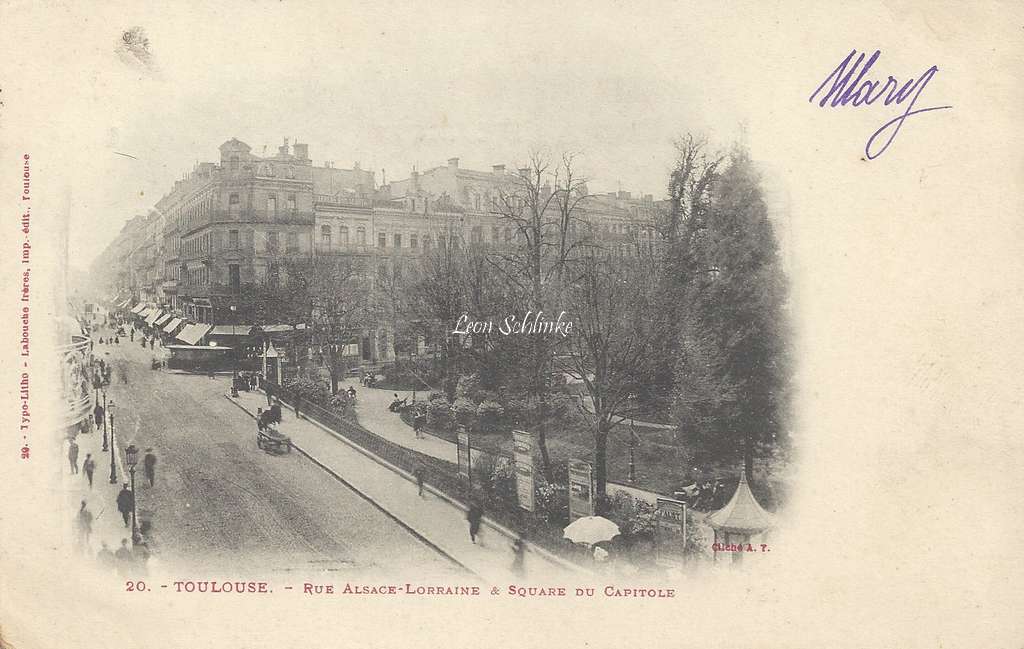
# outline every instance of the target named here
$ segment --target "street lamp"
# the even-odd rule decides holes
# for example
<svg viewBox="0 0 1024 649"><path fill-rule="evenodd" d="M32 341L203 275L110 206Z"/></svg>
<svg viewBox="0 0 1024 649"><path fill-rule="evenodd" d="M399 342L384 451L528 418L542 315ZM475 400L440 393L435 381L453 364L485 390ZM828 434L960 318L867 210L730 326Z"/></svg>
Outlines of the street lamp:
<svg viewBox="0 0 1024 649"><path fill-rule="evenodd" d="M629 482L634 485L636 480L635 469L635 451L637 444L638 446L639 439L636 433L634 424L631 420L630 425L630 438L628 447L629 453L629 465L628 470Z"/></svg>
<svg viewBox="0 0 1024 649"><path fill-rule="evenodd" d="M104 414L102 420L103 431L102 444L102 451L105 452L109 451L107 436L107 416ZM102 389L103 405L103 412L107 413L107 398L106 391Z"/></svg>
<svg viewBox="0 0 1024 649"><path fill-rule="evenodd" d="M110 429L110 447L111 451L110 458L110 469L109 484L117 484L117 478L115 462L116 448L114 438L115 434L114 421L114 415L115 405L112 399L109 407Z"/></svg>
<svg viewBox="0 0 1024 649"><path fill-rule="evenodd" d="M137 521L136 506L135 469L138 459L138 449L131 443L125 450L126 462L129 468L132 497L132 537L133 545L138 543L141 539L138 528Z"/></svg>

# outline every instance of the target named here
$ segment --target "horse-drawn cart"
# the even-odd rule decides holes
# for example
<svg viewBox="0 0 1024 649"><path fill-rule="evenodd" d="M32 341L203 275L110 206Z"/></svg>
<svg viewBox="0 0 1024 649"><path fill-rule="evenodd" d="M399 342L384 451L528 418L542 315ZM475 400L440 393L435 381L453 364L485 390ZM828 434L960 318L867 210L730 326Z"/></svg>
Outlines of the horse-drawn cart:
<svg viewBox="0 0 1024 649"><path fill-rule="evenodd" d="M272 427L262 427L257 429L257 445L260 449L277 453L291 452L291 442L290 438Z"/></svg>

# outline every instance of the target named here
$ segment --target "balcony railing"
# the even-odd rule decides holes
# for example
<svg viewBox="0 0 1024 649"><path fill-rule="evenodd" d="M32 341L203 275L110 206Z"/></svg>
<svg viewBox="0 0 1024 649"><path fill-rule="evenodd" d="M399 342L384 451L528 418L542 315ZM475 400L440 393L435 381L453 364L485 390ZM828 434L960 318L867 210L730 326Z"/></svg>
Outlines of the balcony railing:
<svg viewBox="0 0 1024 649"><path fill-rule="evenodd" d="M315 204L344 207L368 209L373 207L374 201L369 198L354 197L342 195L314 194L313 198Z"/></svg>

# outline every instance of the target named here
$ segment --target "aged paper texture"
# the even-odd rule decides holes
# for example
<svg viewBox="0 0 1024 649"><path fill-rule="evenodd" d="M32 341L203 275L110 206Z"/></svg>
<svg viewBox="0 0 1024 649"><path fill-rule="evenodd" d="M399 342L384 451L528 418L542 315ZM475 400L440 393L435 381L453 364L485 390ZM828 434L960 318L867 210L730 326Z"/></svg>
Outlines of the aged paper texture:
<svg viewBox="0 0 1024 649"><path fill-rule="evenodd" d="M0 648L101 647L1009 647L1022 646L1021 386L1024 276L1021 5L1009 2L722 3L386 3L348 2L86 3L0 2L0 137L2 412L0 431Z"/></svg>

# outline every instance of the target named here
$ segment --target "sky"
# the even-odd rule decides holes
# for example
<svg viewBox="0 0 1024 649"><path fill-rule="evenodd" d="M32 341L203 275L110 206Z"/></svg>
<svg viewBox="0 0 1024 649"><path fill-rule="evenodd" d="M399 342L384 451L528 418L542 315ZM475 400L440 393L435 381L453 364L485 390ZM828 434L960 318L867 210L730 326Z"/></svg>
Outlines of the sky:
<svg viewBox="0 0 1024 649"><path fill-rule="evenodd" d="M739 136L743 116L725 96L712 100L705 90L720 78L714 59L700 55L707 45L649 14L629 21L627 9L577 20L558 20L552 11L505 8L485 13L443 4L434 11L392 11L365 4L356 12L322 9L322 24L310 13L269 5L262 12L212 11L201 21L170 8L156 21L133 9L116 24L141 27L149 41L150 65L142 64L117 47L119 32L112 24L82 15L79 25L89 31L79 51L61 53L82 73L67 75L77 86L63 100L75 150L66 152L77 168L72 187L74 207L70 238L81 252L74 264L85 268L128 218L146 211L196 162L218 160L218 145L234 136L249 144L255 154L274 153L285 137L307 143L315 165L332 160L336 167L373 169L378 182L406 178L413 167L424 170L458 156L464 168L489 170L494 163L517 167L535 149L556 158L573 151L592 192L623 190L662 197L673 158L673 140L688 131L706 134L723 147Z"/></svg>

